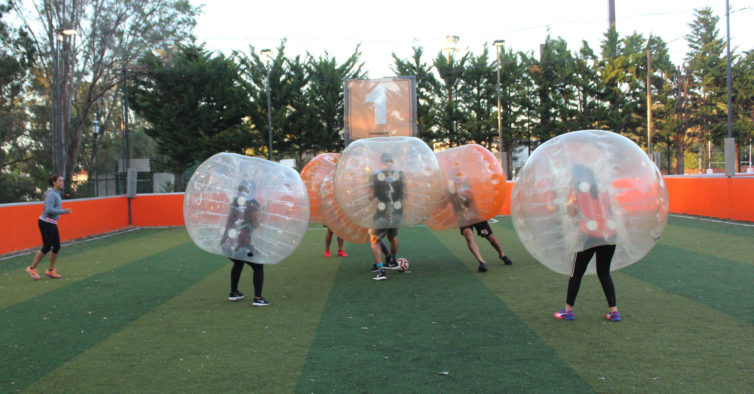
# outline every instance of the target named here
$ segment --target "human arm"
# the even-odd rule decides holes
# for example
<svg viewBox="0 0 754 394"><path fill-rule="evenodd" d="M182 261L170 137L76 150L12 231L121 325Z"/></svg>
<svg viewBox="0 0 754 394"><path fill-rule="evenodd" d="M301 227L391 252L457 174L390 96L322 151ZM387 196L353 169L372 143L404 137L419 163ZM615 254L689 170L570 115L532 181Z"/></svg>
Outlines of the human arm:
<svg viewBox="0 0 754 394"><path fill-rule="evenodd" d="M44 204L43 208L45 213L49 216L54 216L71 213L72 209L68 208L64 209L62 207L62 199L55 191L49 190L45 195Z"/></svg>

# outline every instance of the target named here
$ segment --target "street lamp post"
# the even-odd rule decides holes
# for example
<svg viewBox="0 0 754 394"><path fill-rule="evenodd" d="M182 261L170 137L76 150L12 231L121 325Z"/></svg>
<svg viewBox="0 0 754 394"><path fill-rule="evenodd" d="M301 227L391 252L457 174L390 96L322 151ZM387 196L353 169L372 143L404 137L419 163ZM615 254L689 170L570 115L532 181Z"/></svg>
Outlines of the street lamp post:
<svg viewBox="0 0 754 394"><path fill-rule="evenodd" d="M95 187L94 190L95 197L98 197L98 184L96 176L97 172L97 151L98 143L97 139L100 133L100 124L99 120L95 120L92 122L93 132L93 140L94 138L93 147L93 174L92 178Z"/></svg>
<svg viewBox="0 0 754 394"><path fill-rule="evenodd" d="M499 144L499 148L501 155L501 161L507 177L509 176L508 171L507 155L504 160L502 156L503 152L503 145L502 122L502 113L501 90L501 66L500 51L503 47L505 42L504 40L496 40L492 43L496 48L497 72L497 83L496 87L497 93L497 106L498 122Z"/></svg>
<svg viewBox="0 0 754 394"><path fill-rule="evenodd" d="M268 160L272 161L272 136L271 113L271 98L270 75L270 60L273 52L269 49L262 49L260 53L266 58L267 84L267 107L268 129L269 140L268 153Z"/></svg>
<svg viewBox="0 0 754 394"><path fill-rule="evenodd" d="M735 175L737 158L735 155L735 140L732 134L732 107L731 66L730 43L730 12L729 1L725 1L726 8L726 74L727 96L727 128L728 132L724 142L725 152L725 172L728 177Z"/></svg>
<svg viewBox="0 0 754 394"><path fill-rule="evenodd" d="M76 30L68 28L58 30L55 36L53 59L53 76L52 97L53 117L52 121L53 133L53 172L65 176L65 150L64 123L68 118L69 110L63 110L64 106L68 105L70 96L66 92L70 91L69 82L69 64L68 55L69 49L65 41L67 37L76 36ZM62 78L65 78L65 93L64 91ZM61 52L66 56L62 60Z"/></svg>
<svg viewBox="0 0 754 394"><path fill-rule="evenodd" d="M450 123L450 129L449 144L451 148L453 145L453 140L458 138L456 135L455 109L453 99L453 89L454 83L448 84L448 100ZM460 38L459 36L451 35L446 35L446 48L443 49L446 53L448 63L448 67L452 67L452 56L457 50L457 44Z"/></svg>

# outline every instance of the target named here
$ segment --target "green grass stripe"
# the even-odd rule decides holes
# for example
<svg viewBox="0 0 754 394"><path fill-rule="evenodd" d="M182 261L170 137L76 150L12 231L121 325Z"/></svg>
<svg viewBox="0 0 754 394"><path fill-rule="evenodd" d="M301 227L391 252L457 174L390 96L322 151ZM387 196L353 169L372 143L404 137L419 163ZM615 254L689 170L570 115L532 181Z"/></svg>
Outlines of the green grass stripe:
<svg viewBox="0 0 754 394"><path fill-rule="evenodd" d="M510 220L503 218L500 224L493 225L494 231L515 264L509 267L497 262L490 266L490 271L479 275L480 280L509 306L511 310L551 346L598 392L632 391L655 392L752 392L751 366L754 362L754 343L744 339L752 333L753 325L674 293L669 290L637 279L621 271L612 273L623 321L618 323L606 322L607 304L596 276L585 276L576 304L576 321L559 321L551 315L564 305L568 277L551 271L536 261L528 254L510 229ZM456 250L470 268L476 265L462 240L458 239L462 247ZM649 269L660 267L661 262L651 260L655 256L651 252L648 257L628 268L644 265ZM443 232L440 236L447 244L460 236ZM481 249L494 257L491 247L477 238ZM678 231L691 231L681 226ZM752 289L747 293L751 299Z"/></svg>
<svg viewBox="0 0 754 394"><path fill-rule="evenodd" d="M686 218L675 218L671 217L659 242L664 245L668 245L704 255L712 255L716 257L748 264L754 265L753 255L754 251L754 227L744 226L737 224L727 224L724 228L718 223L702 220L696 220L697 226L688 225Z"/></svg>
<svg viewBox="0 0 754 394"><path fill-rule="evenodd" d="M661 244L657 244L645 259L640 262L624 268L622 272L629 274L645 282L650 283L665 290L718 310L741 320L754 324L754 266L714 256L724 252L713 247L708 248L707 252L715 253L715 255L704 254ZM754 249L751 244L741 244L738 249L748 251L749 257L754 256Z"/></svg>
<svg viewBox="0 0 754 394"><path fill-rule="evenodd" d="M0 365L4 366L0 381L0 389L22 389L40 379L45 379L44 375L104 339L112 335L157 306L168 300L219 267L218 263L187 264L187 245L182 245L72 283L23 302L1 309L0 334ZM93 390L91 386L79 386L86 390ZM72 383L80 385L86 383L78 380ZM170 243L170 236L164 240Z"/></svg>
<svg viewBox="0 0 754 394"><path fill-rule="evenodd" d="M488 392L511 391L590 391L588 387L552 349L548 347L488 289L481 285L476 274L450 256L447 248L424 227L414 227L400 230L401 255L407 256L412 264L410 273L388 272L389 280L381 282L374 282L369 271L372 261L369 249L365 247L351 250L348 264L343 264L338 274L297 387L295 392ZM354 259L360 264L350 264Z"/></svg>
<svg viewBox="0 0 754 394"><path fill-rule="evenodd" d="M271 306L254 307L250 304L253 292L251 267L245 267L239 287L248 297L237 302L227 301L231 263L227 259L200 251L192 244L183 248L187 257L176 264L189 266L206 264L220 268L173 298L166 298L163 303L61 367L30 388L34 391L85 392L233 392L276 393L293 391L339 264L349 259L320 257L324 235L323 231L310 231L299 248L285 262L265 267L264 297L271 301ZM162 275L161 281L172 282L172 275ZM154 256L154 260L162 260L163 256Z"/></svg>
<svg viewBox="0 0 754 394"><path fill-rule="evenodd" d="M107 271L190 241L184 228L168 228L137 231L116 237L110 237L81 244L71 248L71 254L65 255L66 250L61 250L61 254L56 264L56 268L63 278L54 280L43 275L47 265L47 255L39 265L40 280L33 280L24 270L31 262L32 256L26 256L23 264L19 264L20 256L13 259L9 265L15 265L15 269L4 272L0 277L0 309L70 285L79 281Z"/></svg>

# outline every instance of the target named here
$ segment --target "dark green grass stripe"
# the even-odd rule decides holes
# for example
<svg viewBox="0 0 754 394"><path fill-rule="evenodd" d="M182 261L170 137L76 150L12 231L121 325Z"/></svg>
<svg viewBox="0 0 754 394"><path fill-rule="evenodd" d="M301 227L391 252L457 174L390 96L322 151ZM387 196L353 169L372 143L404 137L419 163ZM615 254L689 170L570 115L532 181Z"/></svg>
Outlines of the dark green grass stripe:
<svg viewBox="0 0 754 394"><path fill-rule="evenodd" d="M754 300L752 288L754 284L754 266L724 259L710 255L698 253L658 243L643 260L625 268L621 271L673 293L718 310L744 321L754 324ZM751 248L747 244L740 246ZM714 252L712 246L709 251Z"/></svg>
<svg viewBox="0 0 754 394"><path fill-rule="evenodd" d="M411 273L388 272L389 280L381 282L371 281L369 248L351 250L349 260L359 260L362 264L343 264L338 274L296 390L300 392L488 392L511 391L591 391L590 387L551 349L519 319L488 289L481 285L475 274L453 257L445 246L424 227L401 229L402 255L408 256L412 264Z"/></svg>
<svg viewBox="0 0 754 394"><path fill-rule="evenodd" d="M196 264L182 264L189 258L183 245L76 283L0 310L0 347L0 366L3 372L0 376L0 389L20 390L39 379L43 379L45 374L123 328L128 324L171 298L219 267L218 263Z"/></svg>
<svg viewBox="0 0 754 394"><path fill-rule="evenodd" d="M77 254L84 253L96 249L132 240L137 240L141 238L152 237L166 229L153 228L155 229L139 229L107 236L100 238L88 240L76 241L69 244L64 244L61 248L59 259L60 262L64 263L66 259L74 259ZM0 274L29 266L37 250L32 252L8 258L0 261ZM40 273L47 265L48 257L46 256L40 264Z"/></svg>

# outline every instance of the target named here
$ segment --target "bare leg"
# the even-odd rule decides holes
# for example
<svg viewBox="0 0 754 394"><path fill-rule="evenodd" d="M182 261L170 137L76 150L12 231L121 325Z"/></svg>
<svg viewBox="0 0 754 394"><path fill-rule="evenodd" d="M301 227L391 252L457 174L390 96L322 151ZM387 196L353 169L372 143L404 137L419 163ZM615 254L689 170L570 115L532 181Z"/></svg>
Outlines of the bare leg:
<svg viewBox="0 0 754 394"><path fill-rule="evenodd" d="M325 249L327 252L330 248L333 233L328 227L325 239ZM341 241L338 237L339 244L340 246Z"/></svg>
<svg viewBox="0 0 754 394"><path fill-rule="evenodd" d="M397 255L398 250L399 246L399 242L397 237L391 237L393 238L389 238L390 246L390 250L392 255Z"/></svg>
<svg viewBox="0 0 754 394"><path fill-rule="evenodd" d="M506 256L494 234L490 234L487 238L489 242L498 253L498 254L501 259Z"/></svg>
<svg viewBox="0 0 754 394"><path fill-rule="evenodd" d="M480 264L485 263L485 262L479 250L478 246L474 240L473 231L471 228L464 228L463 235L466 240L468 248Z"/></svg>
<svg viewBox="0 0 754 394"><path fill-rule="evenodd" d="M382 253L381 242L379 238L370 235L370 245L373 257L376 265L382 265Z"/></svg>
<svg viewBox="0 0 754 394"><path fill-rule="evenodd" d="M38 264L45 255L46 254L41 251L37 251L37 253L36 253L32 263L31 266L32 269L36 269Z"/></svg>
<svg viewBox="0 0 754 394"><path fill-rule="evenodd" d="M57 259L58 255L57 253L51 253L49 259L49 270L54 270L55 263Z"/></svg>
<svg viewBox="0 0 754 394"><path fill-rule="evenodd" d="M339 251L342 251L343 249L344 244L344 240L338 236L337 239L337 240ZM329 248L329 243L328 245L328 250Z"/></svg>

